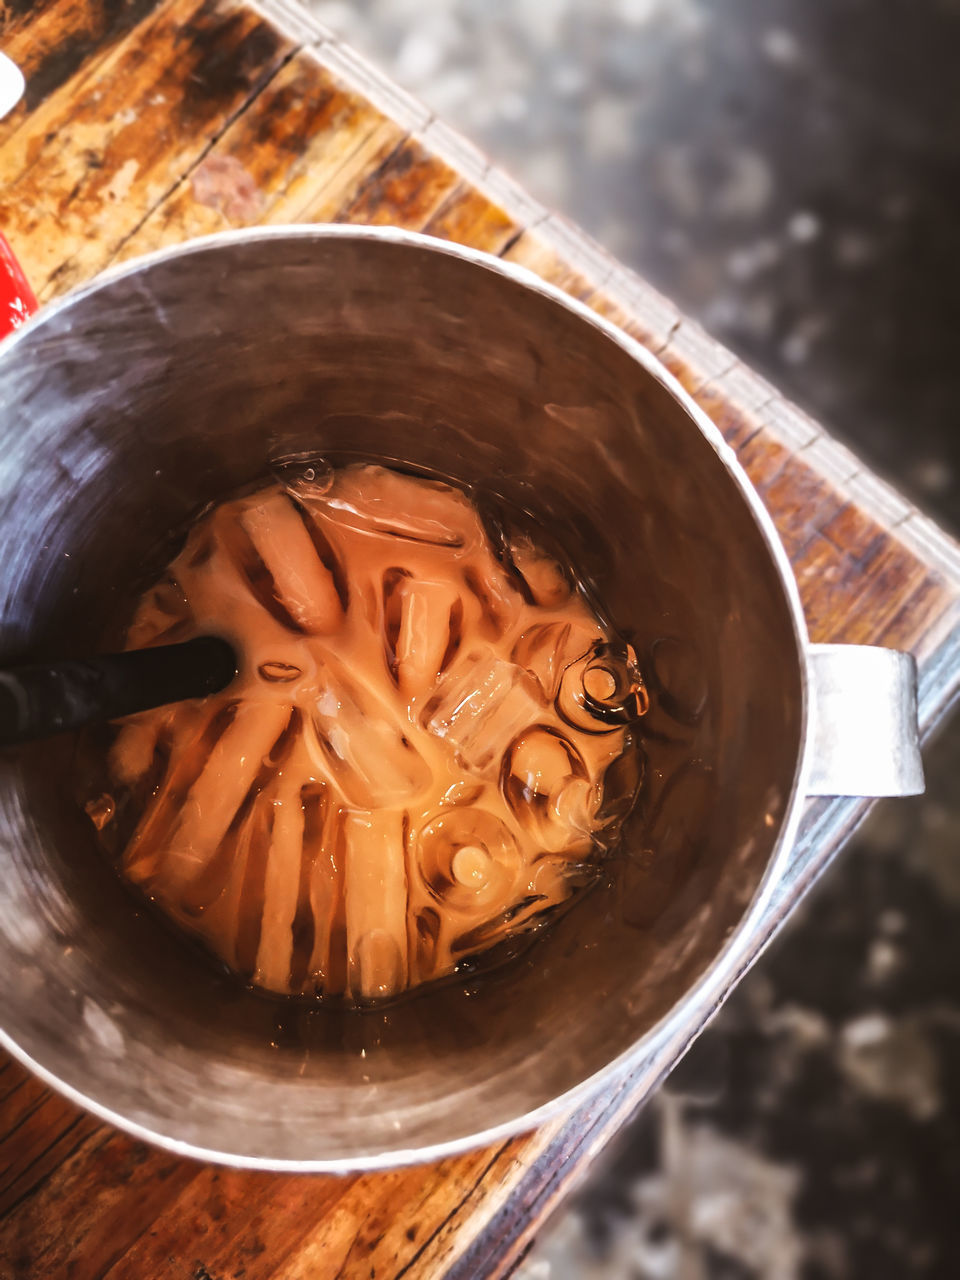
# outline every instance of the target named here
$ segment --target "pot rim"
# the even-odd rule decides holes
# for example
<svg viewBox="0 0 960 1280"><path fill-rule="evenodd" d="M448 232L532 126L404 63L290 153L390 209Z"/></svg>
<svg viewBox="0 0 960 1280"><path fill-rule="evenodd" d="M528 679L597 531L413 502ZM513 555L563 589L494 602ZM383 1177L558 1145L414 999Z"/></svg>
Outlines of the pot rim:
<svg viewBox="0 0 960 1280"><path fill-rule="evenodd" d="M789 612L800 665L801 692L799 753L777 840L751 902L710 963L679 1001L622 1053L575 1086L537 1108L495 1126L441 1142L346 1157L296 1159L255 1156L209 1148L172 1137L136 1121L91 1098L37 1062L0 1027L0 1045L41 1080L74 1103L138 1139L148 1141L178 1155L238 1168L294 1173L348 1173L382 1170L447 1158L527 1132L564 1113L569 1114L597 1095L603 1086L616 1086L659 1044L673 1040L682 1054L726 997L745 961L748 941L786 867L798 827L811 766L809 639L797 582L774 522L738 459L712 420L654 354L620 327L527 268L471 247L391 226L363 226L351 224L290 224L236 229L195 238L116 264L42 308L25 324L0 343L0 358L10 358L48 319L74 306L87 296L158 263L231 244L286 239L309 241L354 240L389 243L454 257L519 284L562 307L618 345L678 403L716 453L746 503L775 568Z"/></svg>

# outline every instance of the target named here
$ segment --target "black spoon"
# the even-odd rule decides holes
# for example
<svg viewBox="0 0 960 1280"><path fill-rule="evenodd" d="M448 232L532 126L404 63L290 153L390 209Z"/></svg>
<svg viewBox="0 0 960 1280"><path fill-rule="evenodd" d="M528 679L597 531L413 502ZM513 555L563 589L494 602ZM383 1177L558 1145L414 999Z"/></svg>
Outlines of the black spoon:
<svg viewBox="0 0 960 1280"><path fill-rule="evenodd" d="M100 721L107 721L166 704L222 691L237 674L237 656L228 641L205 635L187 642L90 658L23 666L0 672L0 746L8 746L50 736Z"/></svg>

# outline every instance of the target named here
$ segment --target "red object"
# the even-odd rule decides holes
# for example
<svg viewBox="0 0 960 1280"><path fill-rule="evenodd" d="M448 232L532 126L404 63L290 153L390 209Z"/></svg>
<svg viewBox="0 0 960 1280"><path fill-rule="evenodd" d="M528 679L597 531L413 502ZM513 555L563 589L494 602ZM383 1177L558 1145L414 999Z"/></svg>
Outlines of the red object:
<svg viewBox="0 0 960 1280"><path fill-rule="evenodd" d="M22 326L38 307L36 298L6 238L0 232L0 339Z"/></svg>

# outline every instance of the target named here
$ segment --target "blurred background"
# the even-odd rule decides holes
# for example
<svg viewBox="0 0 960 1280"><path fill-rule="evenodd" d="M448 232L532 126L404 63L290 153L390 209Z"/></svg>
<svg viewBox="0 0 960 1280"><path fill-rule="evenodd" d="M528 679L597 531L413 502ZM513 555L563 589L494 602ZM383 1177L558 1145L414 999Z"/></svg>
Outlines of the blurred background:
<svg viewBox="0 0 960 1280"><path fill-rule="evenodd" d="M491 154L542 202L567 214L796 399L921 506L957 532L960 513L960 0L307 0L315 15ZM928 796L881 806L651 1105L644 1109L550 1224L517 1273L524 1280L954 1280L960 1270L960 724L954 723L927 751Z"/></svg>

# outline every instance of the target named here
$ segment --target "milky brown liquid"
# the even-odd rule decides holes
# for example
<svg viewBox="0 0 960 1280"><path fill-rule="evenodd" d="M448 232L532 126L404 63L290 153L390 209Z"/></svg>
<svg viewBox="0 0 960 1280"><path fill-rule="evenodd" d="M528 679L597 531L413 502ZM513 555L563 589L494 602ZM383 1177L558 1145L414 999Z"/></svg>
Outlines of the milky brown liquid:
<svg viewBox="0 0 960 1280"><path fill-rule="evenodd" d="M107 759L108 791L87 805L92 819L107 834L121 803L132 831L119 856L122 873L245 979L272 992L377 1000L452 973L459 963L532 926L574 892L597 853L610 845L639 785L639 756L629 725L645 708L645 697L631 652L600 622L559 564L522 535L495 549L474 505L456 488L365 464L305 477L223 504L201 518L164 578L141 599L126 639L132 649L210 632L230 638L240 657L239 675L224 693L128 718L119 730Z"/></svg>

